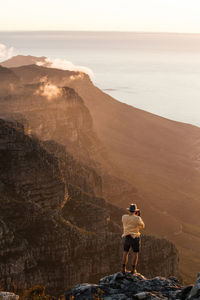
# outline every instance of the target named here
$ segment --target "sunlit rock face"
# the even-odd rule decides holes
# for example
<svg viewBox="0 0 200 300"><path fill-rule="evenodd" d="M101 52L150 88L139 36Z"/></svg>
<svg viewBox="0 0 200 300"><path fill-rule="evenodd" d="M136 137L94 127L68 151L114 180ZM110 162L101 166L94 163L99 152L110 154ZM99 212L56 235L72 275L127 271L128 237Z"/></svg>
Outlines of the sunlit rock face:
<svg viewBox="0 0 200 300"><path fill-rule="evenodd" d="M93 129L93 121L88 109L85 105L83 100L73 89L64 85L58 74L63 71L57 69L58 73L53 69L49 69L52 75L51 79L45 72L45 68L34 65L22 67L22 74L18 76L15 71L0 66L0 72L1 84L11 88L6 90L0 89L0 116L4 117L6 116L21 121L20 116L27 120L29 125L26 133L35 135L44 141L49 140L53 140L65 146L69 152L82 161L86 159L88 164L94 165L96 157L102 152L102 147ZM71 77L80 74L76 72L65 71L66 82Z"/></svg>
<svg viewBox="0 0 200 300"><path fill-rule="evenodd" d="M66 146L69 150L71 152L78 157L83 159L83 157L87 158L92 157L93 151L95 151L94 145L97 145L95 134L91 131L92 125L92 119L87 108L84 104L82 99L76 94L74 90L66 87L60 88L55 85L43 82L26 87L21 87L21 89L8 95L9 99L5 102L2 98L0 102L1 110L1 115L9 114L10 116L15 114L15 119L17 113L23 115L28 120L29 126L29 134L37 135L42 140L47 140L52 139Z"/></svg>
<svg viewBox="0 0 200 300"><path fill-rule="evenodd" d="M17 290L32 287L38 284L46 286L48 291L53 295L59 295L68 288L81 282L97 282L101 277L119 270L121 266L122 243L121 236L121 216L125 211L109 204L102 198L96 196L93 187L100 185L101 190L101 180L95 172L83 165L81 174L81 163L67 154L63 146L58 145L54 142L45 143L24 133L24 128L20 123L0 120L0 191L1 196L0 229L1 240L0 247L1 256L0 267L0 283L5 290L12 290L14 285ZM165 240L143 236L142 247L139 269L147 275L177 275L178 269L178 253L174 246Z"/></svg>

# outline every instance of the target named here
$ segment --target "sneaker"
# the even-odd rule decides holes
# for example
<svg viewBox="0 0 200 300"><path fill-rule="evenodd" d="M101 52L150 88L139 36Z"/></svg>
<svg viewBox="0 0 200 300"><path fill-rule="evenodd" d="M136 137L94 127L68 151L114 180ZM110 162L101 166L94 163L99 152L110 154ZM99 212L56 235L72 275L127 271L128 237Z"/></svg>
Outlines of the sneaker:
<svg viewBox="0 0 200 300"><path fill-rule="evenodd" d="M134 269L129 273L134 274L138 272L136 271L138 270Z"/></svg>

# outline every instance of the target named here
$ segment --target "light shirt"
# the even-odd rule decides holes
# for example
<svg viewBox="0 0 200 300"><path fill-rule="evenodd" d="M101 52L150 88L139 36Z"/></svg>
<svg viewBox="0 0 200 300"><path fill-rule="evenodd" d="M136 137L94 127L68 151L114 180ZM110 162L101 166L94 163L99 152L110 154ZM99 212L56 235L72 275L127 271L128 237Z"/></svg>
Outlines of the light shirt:
<svg viewBox="0 0 200 300"><path fill-rule="evenodd" d="M141 236L140 235L139 229L145 227L144 223L141 217L133 214L131 215L127 214L122 216L123 230L124 231L122 237L124 237L128 235L131 235L133 238Z"/></svg>

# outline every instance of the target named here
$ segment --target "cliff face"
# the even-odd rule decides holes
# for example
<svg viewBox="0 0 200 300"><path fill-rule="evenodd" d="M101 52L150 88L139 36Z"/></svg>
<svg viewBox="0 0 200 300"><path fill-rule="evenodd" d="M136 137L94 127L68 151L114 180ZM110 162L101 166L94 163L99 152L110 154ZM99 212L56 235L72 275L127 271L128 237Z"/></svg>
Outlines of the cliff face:
<svg viewBox="0 0 200 300"><path fill-rule="evenodd" d="M83 73L65 71L40 67L35 65L31 65L13 69L20 79L21 85L7 95L7 100L5 101L4 97L0 97L0 117L18 120L23 123L29 135L35 135L40 139L45 142L52 140L64 146L68 154L69 153L83 164L96 170L97 173L101 175L101 189L99 184L92 188L98 196L104 195L108 200L119 199L124 200L131 199L138 191L126 181L115 175L120 174L120 170L116 169L115 164L112 160L111 155L108 155L103 143L99 139L95 132L91 115L82 98L73 89L65 86L76 78L85 77ZM90 175L85 173L86 178L93 176L94 172L89 172ZM79 170L76 175L79 176Z"/></svg>
<svg viewBox="0 0 200 300"><path fill-rule="evenodd" d="M123 211L107 203L102 198L96 197L92 187L102 183L97 174L83 166L83 173L80 172L82 165L64 151L63 147L52 142L45 145L48 151L41 147L45 144L24 134L23 126L17 122L11 122L0 119L0 188L1 200L0 223L1 240L0 247L1 258L0 265L0 283L3 288L9 290L18 290L31 287L37 284L44 285L51 294L57 295L73 285L85 281L94 282L105 275L119 270L121 263L122 243L119 231L119 221ZM178 263L178 254L174 246L169 242L151 237L144 237L139 269L144 270L144 274L151 276L154 273L167 276L172 275L177 275ZM79 180L75 181L77 172L79 172ZM93 176L87 180L87 172ZM110 216L110 222L106 217Z"/></svg>
<svg viewBox="0 0 200 300"><path fill-rule="evenodd" d="M107 254L107 248L114 252L114 257L118 256L120 250L117 241L112 239L112 234L106 233L98 237L94 234L85 231L78 228L62 217L61 211L68 197L67 189L63 180L56 160L54 156L50 155L42 148L37 140L33 140L23 133L23 128L19 123L14 124L1 120L1 134L0 138L1 144L0 158L1 162L1 230L2 234L1 243L1 262L0 267L1 279L1 283L3 287L10 290L15 286L19 289L33 286L36 284L42 284L48 287L52 292L56 293L60 291L65 287L76 283L80 280L86 280L91 276L95 274L95 267L92 266L97 264L96 271L97 274L104 274L110 267L115 269L116 265L110 266L109 257Z"/></svg>
<svg viewBox="0 0 200 300"><path fill-rule="evenodd" d="M23 115L28 120L29 126L29 134L35 134L42 140L52 139L66 146L68 150L80 159L87 158L88 160L92 158L94 145L98 145L95 134L91 131L92 125L92 119L87 108L84 104L82 99L76 94L74 90L66 87L62 88L46 83L37 83L39 84L21 87L21 89L16 89L16 92L10 93L10 98L6 101L0 101L1 111L2 115L8 114L13 115L17 118L17 113Z"/></svg>

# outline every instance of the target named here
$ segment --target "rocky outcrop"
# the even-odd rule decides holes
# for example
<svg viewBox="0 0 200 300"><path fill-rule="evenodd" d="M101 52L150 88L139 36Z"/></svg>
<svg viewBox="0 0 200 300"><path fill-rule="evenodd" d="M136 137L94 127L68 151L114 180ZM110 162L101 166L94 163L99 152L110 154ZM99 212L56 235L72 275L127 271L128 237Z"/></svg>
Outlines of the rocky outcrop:
<svg viewBox="0 0 200 300"><path fill-rule="evenodd" d="M171 277L167 279L163 277L157 277L149 279L138 273L133 274L127 273L123 274L120 272L112 275L107 276L101 279L98 284L90 284L86 283L77 285L66 293L64 297L67 300L72 300L70 299L79 300L88 300L97 299L114 300L118 299L119 300L144 299L149 300L158 299L169 299L173 300L178 299L184 300L185 299L199 299L200 292L200 288L197 281L194 287L190 286L185 287L180 285L178 281L175 277Z"/></svg>

